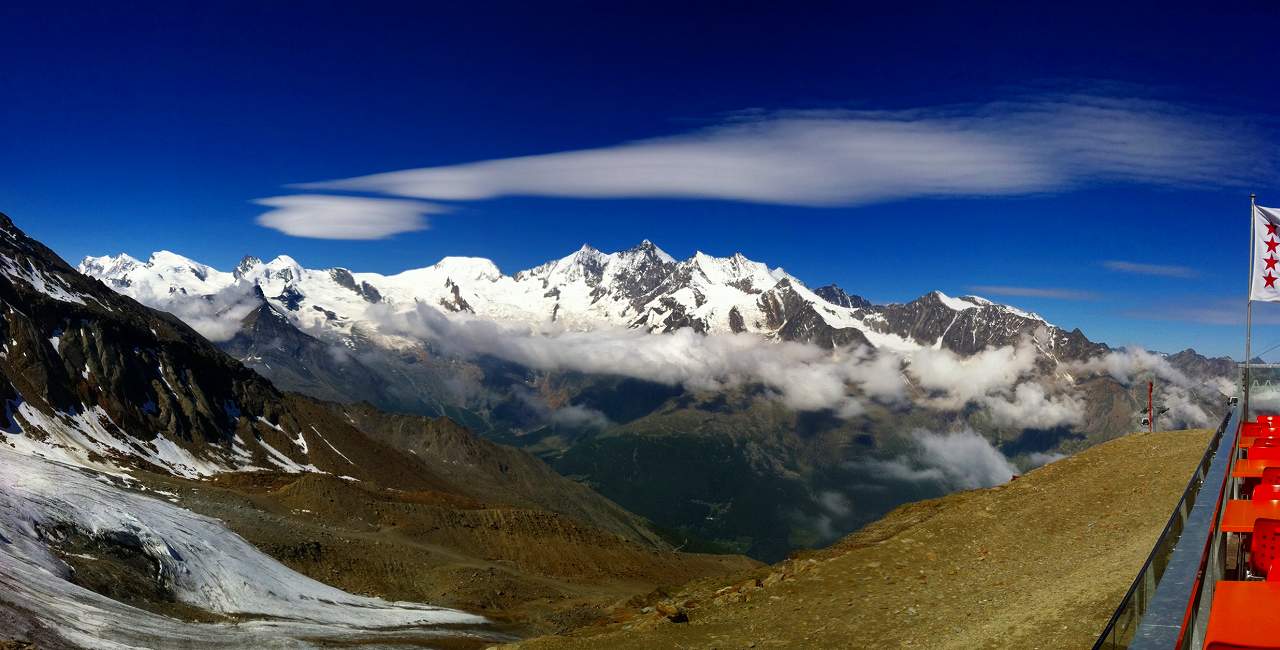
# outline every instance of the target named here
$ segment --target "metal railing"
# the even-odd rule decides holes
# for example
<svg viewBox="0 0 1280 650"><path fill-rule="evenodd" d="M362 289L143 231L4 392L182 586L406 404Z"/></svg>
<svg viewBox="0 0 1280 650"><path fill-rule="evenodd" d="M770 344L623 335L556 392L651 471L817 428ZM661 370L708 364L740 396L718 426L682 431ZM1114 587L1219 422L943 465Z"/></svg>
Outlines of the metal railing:
<svg viewBox="0 0 1280 650"><path fill-rule="evenodd" d="M1094 645L1094 650L1116 650L1134 647L1160 647L1167 650L1176 646L1178 634L1173 641L1161 646L1152 633L1162 631L1165 621L1177 617L1179 630L1188 609L1189 598L1182 599L1180 607L1174 602L1176 593L1182 593L1189 572L1193 583L1198 579L1205 548L1202 535L1206 536L1216 520L1221 494L1210 494L1218 498L1196 503L1208 478L1212 490L1218 490L1217 482L1227 475L1232 454L1218 454L1225 432L1234 430L1238 406L1225 416L1207 446L1170 517L1138 574ZM1194 550L1194 565L1189 563ZM1189 531L1184 545L1184 532Z"/></svg>

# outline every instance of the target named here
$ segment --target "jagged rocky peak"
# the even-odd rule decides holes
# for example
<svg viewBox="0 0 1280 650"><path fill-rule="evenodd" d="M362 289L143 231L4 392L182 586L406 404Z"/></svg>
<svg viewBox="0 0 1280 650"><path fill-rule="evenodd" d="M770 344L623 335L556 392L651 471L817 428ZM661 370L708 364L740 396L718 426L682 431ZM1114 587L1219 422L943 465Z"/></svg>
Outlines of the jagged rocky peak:
<svg viewBox="0 0 1280 650"><path fill-rule="evenodd" d="M585 242L579 249L567 256L518 273L514 276L517 281L540 280L547 286L573 283L582 281L591 286L597 285L602 277L606 266L614 256L601 252Z"/></svg>
<svg viewBox="0 0 1280 650"><path fill-rule="evenodd" d="M814 293L828 302L835 305L851 309L855 309L871 307L872 303L866 299L859 296L848 293L836 284L829 284L814 290Z"/></svg>
<svg viewBox="0 0 1280 650"><path fill-rule="evenodd" d="M741 253L736 253L730 257L716 257L697 250L692 258L680 264L689 269L694 275L699 276L706 282L717 285L731 286L747 293L758 293L773 287L779 280L787 278L799 284L797 280L780 268L771 269L765 264L751 260Z"/></svg>
<svg viewBox="0 0 1280 650"><path fill-rule="evenodd" d="M584 243L579 250L563 260L557 266L555 270L563 275L565 280L571 281L580 278L590 281L599 279L611 256L603 253L589 244Z"/></svg>
<svg viewBox="0 0 1280 650"><path fill-rule="evenodd" d="M237 265L233 271L233 276L238 280L243 279L255 268L263 264L262 260L255 256L245 255Z"/></svg>
<svg viewBox="0 0 1280 650"><path fill-rule="evenodd" d="M122 253L114 256L85 257L80 263L80 267L92 275L99 276L118 277L139 266L143 263L127 254Z"/></svg>
<svg viewBox="0 0 1280 650"><path fill-rule="evenodd" d="M618 257L625 258L629 257L632 258L638 257L657 262L666 265L674 264L676 260L656 245L650 240L646 238L635 246L631 248L616 254Z"/></svg>

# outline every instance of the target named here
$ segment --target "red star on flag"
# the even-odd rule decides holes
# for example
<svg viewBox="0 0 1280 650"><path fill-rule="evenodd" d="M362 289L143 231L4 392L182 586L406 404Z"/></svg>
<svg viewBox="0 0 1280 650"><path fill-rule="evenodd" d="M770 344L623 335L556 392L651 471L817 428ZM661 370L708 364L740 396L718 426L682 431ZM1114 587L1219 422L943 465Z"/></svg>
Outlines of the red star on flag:
<svg viewBox="0 0 1280 650"><path fill-rule="evenodd" d="M1271 223L1266 223L1266 227L1268 231L1268 235L1274 235L1278 234L1277 231L1278 227L1277 224Z"/></svg>
<svg viewBox="0 0 1280 650"><path fill-rule="evenodd" d="M1280 262L1280 261L1273 257L1269 257L1264 260L1267 269L1275 269L1277 262Z"/></svg>
<svg viewBox="0 0 1280 650"><path fill-rule="evenodd" d="M1269 272L1263 278L1266 284L1265 285L1266 288L1274 288L1274 284L1277 278Z"/></svg>
<svg viewBox="0 0 1280 650"><path fill-rule="evenodd" d="M1263 243L1267 245L1269 254L1276 251L1278 246L1280 246L1280 242L1275 241L1273 238Z"/></svg>

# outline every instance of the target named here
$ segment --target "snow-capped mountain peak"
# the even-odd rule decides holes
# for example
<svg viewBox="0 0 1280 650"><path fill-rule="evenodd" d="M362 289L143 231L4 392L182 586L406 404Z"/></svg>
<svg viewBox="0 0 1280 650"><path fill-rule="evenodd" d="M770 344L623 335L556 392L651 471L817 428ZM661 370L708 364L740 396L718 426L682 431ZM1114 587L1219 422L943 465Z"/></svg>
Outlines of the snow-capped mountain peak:
<svg viewBox="0 0 1280 650"><path fill-rule="evenodd" d="M80 266L84 269L90 269L89 274L99 277L119 277L144 263L126 254L121 254L113 256L85 257Z"/></svg>
<svg viewBox="0 0 1280 650"><path fill-rule="evenodd" d="M259 258L253 256L245 255L241 260L233 271L233 276L238 279L244 278L247 275L255 268L262 265L263 261Z"/></svg>
<svg viewBox="0 0 1280 650"><path fill-rule="evenodd" d="M664 264L674 264L677 260L671 256L648 239L643 239L639 244L632 248L618 253L619 256L634 255L639 255L651 257Z"/></svg>
<svg viewBox="0 0 1280 650"><path fill-rule="evenodd" d="M781 279L787 278L799 284L797 279L792 278L781 269L771 269L765 264L751 260L739 252L730 257L725 258L717 257L699 251L686 263L709 284L723 286L731 286L748 293L758 293L774 287Z"/></svg>
<svg viewBox="0 0 1280 650"><path fill-rule="evenodd" d="M170 251L157 251L144 263L126 254L120 254L115 256L87 257L79 264L81 272L98 278L118 290L135 287L142 293L161 291L160 295L180 294L184 295L201 296L217 293L234 282L234 276ZM125 291L136 298L133 292Z"/></svg>

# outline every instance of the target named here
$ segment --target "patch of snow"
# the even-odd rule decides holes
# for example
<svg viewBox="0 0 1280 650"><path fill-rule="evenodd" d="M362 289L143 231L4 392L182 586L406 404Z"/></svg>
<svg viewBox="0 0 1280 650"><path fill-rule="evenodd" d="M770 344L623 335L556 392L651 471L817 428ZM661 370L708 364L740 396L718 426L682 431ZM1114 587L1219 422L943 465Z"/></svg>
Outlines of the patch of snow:
<svg viewBox="0 0 1280 650"><path fill-rule="evenodd" d="M157 366L157 372L159 377L172 395L177 396L180 394L173 388L166 376L163 364Z"/></svg>
<svg viewBox="0 0 1280 650"><path fill-rule="evenodd" d="M293 460L273 447L264 440L258 439L258 443L268 455L268 461L275 465L287 473L302 473L307 472L324 473L312 464L303 465Z"/></svg>
<svg viewBox="0 0 1280 650"><path fill-rule="evenodd" d="M935 291L934 294L944 305L953 310L958 311L962 311L979 307L979 305L959 298L953 298L939 291Z"/></svg>
<svg viewBox="0 0 1280 650"><path fill-rule="evenodd" d="M314 433L332 450L339 455L350 464L355 465L355 463L349 459L346 455L335 447L313 426L311 427Z"/></svg>
<svg viewBox="0 0 1280 650"><path fill-rule="evenodd" d="M286 433L284 429L279 425L271 422L263 416L257 416L257 421L270 427L281 433Z"/></svg>
<svg viewBox="0 0 1280 650"><path fill-rule="evenodd" d="M3 257L0 261L0 273L29 285L36 291L58 301L84 305L86 302L84 297L71 291L57 276L49 276L37 269L23 267L11 258Z"/></svg>
<svg viewBox="0 0 1280 650"><path fill-rule="evenodd" d="M6 436L4 440L9 446L27 454L59 461L63 463L109 471L117 471L112 463L93 460L95 456L108 459L135 458L145 461L184 478L198 478L232 470L229 466L217 460L196 458L192 453L160 435L148 444L115 431L105 411L96 405L74 414L58 412L48 416L28 403L24 402L11 409L10 421L18 424L19 434Z"/></svg>

